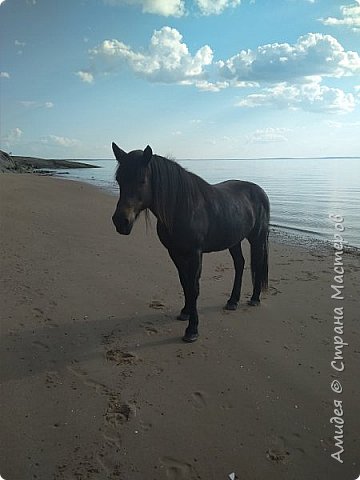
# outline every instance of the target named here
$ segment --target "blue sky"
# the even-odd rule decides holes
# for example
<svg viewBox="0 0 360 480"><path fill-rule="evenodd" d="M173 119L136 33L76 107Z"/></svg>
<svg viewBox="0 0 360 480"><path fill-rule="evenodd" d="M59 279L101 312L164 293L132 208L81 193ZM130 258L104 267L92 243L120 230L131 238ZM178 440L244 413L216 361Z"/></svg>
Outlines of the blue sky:
<svg viewBox="0 0 360 480"><path fill-rule="evenodd" d="M156 153L181 158L235 158L305 156L360 156L360 0L61 0L0 0L1 57L0 62L1 114L1 148L12 153L58 158L111 158L111 142L115 141L125 150L143 148L149 143Z"/></svg>

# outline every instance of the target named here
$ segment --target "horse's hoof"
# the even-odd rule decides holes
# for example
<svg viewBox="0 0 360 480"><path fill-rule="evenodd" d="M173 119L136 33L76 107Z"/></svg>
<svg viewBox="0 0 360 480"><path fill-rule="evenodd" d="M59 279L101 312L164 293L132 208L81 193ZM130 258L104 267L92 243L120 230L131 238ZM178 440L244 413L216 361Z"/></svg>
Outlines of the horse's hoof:
<svg viewBox="0 0 360 480"><path fill-rule="evenodd" d="M253 306L259 306L260 304L260 300L249 300L247 303L248 305Z"/></svg>
<svg viewBox="0 0 360 480"><path fill-rule="evenodd" d="M199 335L197 333L195 334L185 334L182 338L183 341L187 343L191 343L195 342L198 338Z"/></svg>
<svg viewBox="0 0 360 480"><path fill-rule="evenodd" d="M227 302L226 307L225 305L225 310L228 310L233 311L237 309L238 305L238 303L237 302L233 303Z"/></svg>
<svg viewBox="0 0 360 480"><path fill-rule="evenodd" d="M190 315L185 313L181 313L176 317L178 321L179 320L184 321L189 321Z"/></svg>

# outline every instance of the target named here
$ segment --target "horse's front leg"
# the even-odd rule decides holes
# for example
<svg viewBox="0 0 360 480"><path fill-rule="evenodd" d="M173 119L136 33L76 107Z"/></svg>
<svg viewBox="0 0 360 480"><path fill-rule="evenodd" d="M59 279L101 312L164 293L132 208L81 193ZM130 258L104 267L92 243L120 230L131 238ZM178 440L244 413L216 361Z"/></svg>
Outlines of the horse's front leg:
<svg viewBox="0 0 360 480"><path fill-rule="evenodd" d="M188 302L189 295L187 293L188 279L187 281L188 269L188 258L180 254L176 251L169 249L169 254L177 269L181 285L183 289L185 300L185 304L180 313L177 317L178 320L189 321L190 315L190 306Z"/></svg>
<svg viewBox="0 0 360 480"><path fill-rule="evenodd" d="M184 291L186 297L185 304L189 309L189 324L185 331L185 334L182 339L186 342L193 342L197 340L198 336L198 324L197 301L199 293L199 282L201 274L202 264L202 252L198 250L188 256L188 264L186 280L187 285Z"/></svg>

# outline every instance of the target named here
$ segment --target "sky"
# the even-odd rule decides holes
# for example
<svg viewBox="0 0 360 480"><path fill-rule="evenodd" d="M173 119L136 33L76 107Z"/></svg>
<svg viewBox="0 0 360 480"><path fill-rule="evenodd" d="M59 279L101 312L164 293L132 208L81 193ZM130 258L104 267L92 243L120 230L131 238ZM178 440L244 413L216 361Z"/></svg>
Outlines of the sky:
<svg viewBox="0 0 360 480"><path fill-rule="evenodd" d="M46 0L0 0L0 77L1 149L14 154L55 158L112 158L111 142L115 141L124 150L144 149L149 143L155 153L180 159L197 158L227 158L360 156L360 0Z"/></svg>

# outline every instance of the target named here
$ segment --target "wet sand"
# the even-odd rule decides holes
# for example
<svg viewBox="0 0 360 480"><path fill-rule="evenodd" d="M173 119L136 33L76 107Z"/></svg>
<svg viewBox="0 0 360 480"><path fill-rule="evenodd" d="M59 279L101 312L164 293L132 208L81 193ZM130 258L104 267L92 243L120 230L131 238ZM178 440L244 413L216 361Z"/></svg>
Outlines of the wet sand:
<svg viewBox="0 0 360 480"><path fill-rule="evenodd" d="M232 261L228 252L205 255L199 303L200 339L192 345L181 342L185 324L175 319L182 305L182 294L175 268L156 236L155 225L147 232L141 219L129 237L117 235L110 221L117 198L89 185L49 177L5 174L0 175L1 359L1 446L0 475L6 480L110 480L227 480L232 477L241 480L355 480L360 473L359 301L359 256L344 254L345 300L332 299L334 250L282 244L271 238L270 286L260 307L249 307L246 303L251 291L250 273L247 260L241 304L236 313L222 310L232 286ZM344 305L343 329L345 370L337 374L330 364L334 357L334 306ZM334 399L341 400L345 419L343 465L330 456L338 450L334 440ZM338 377L344 392L335 394L329 384Z"/></svg>

